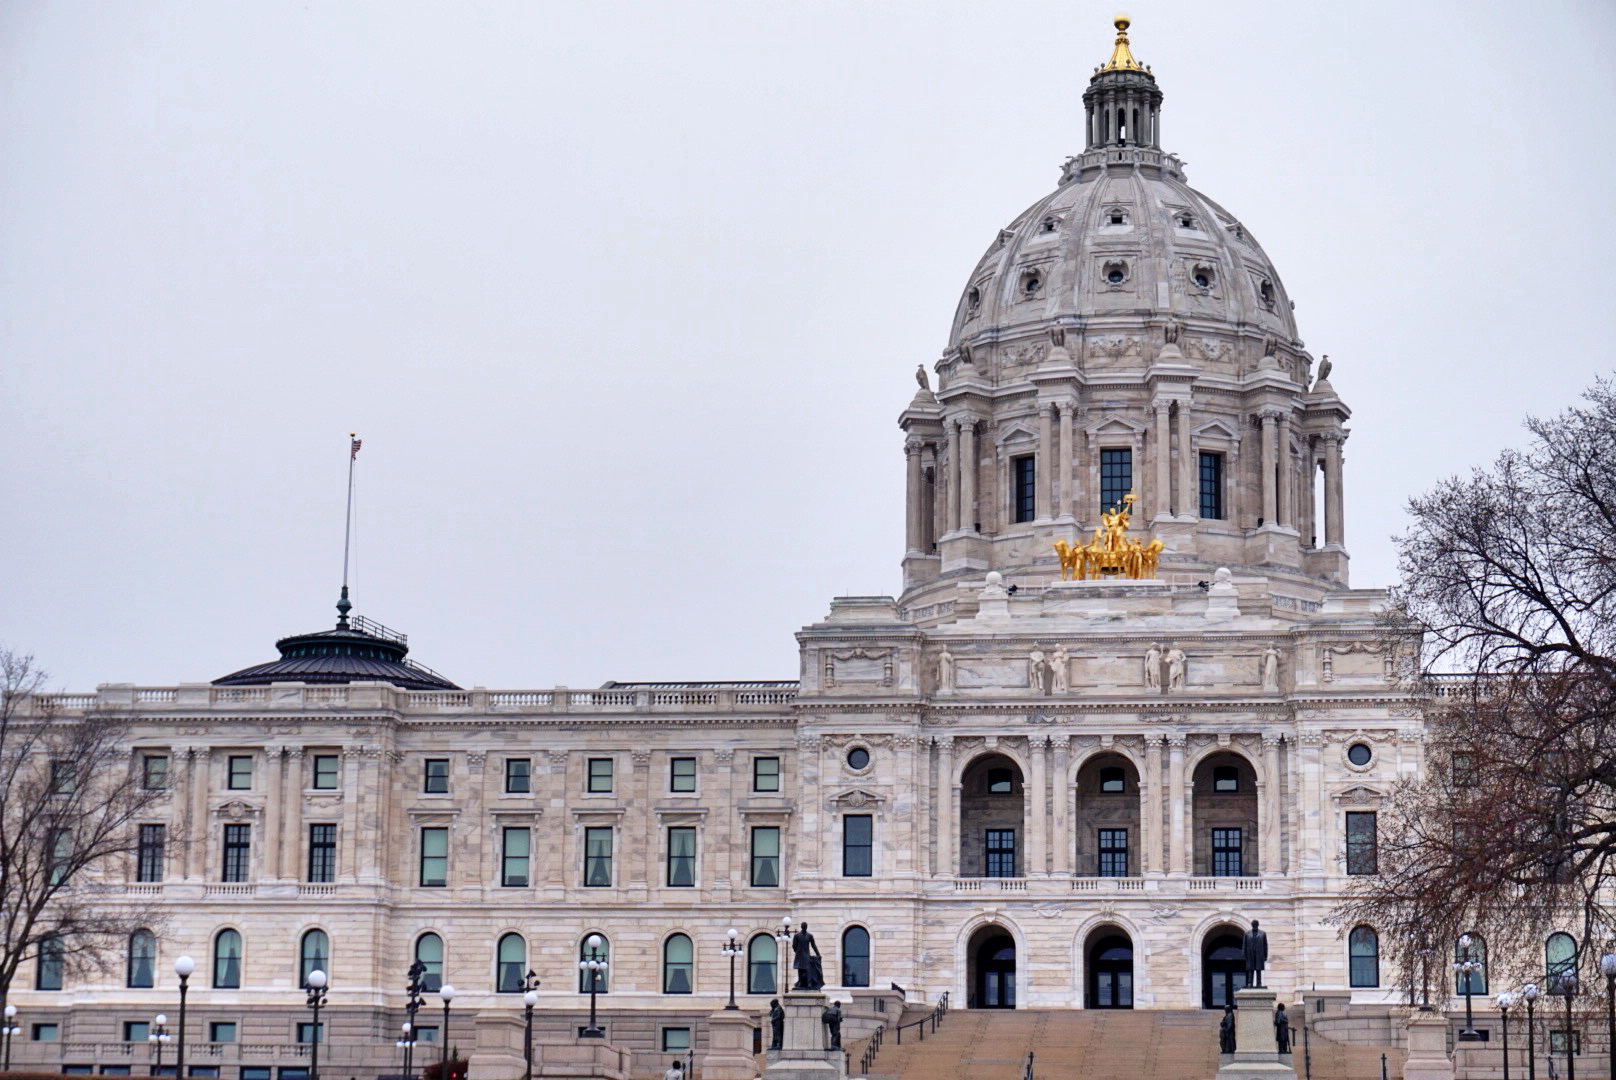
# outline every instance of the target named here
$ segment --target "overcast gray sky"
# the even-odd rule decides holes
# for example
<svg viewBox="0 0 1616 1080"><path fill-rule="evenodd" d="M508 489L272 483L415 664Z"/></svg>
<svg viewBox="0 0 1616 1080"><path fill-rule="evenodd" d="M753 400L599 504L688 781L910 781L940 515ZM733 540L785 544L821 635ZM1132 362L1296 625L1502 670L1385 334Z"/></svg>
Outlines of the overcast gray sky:
<svg viewBox="0 0 1616 1080"><path fill-rule="evenodd" d="M832 594L895 592L903 537L900 411L913 392L913 366L937 359L964 280L998 229L1055 185L1061 160L1081 148L1081 90L1110 49L1112 5L1052 2L358 3L6 2L0 5L0 567L0 641L35 654L60 686L201 681L274 656L275 637L329 626L339 581L347 431L360 431L356 610L411 634L412 655L468 687L592 686L606 679L794 678L796 628L823 615ZM1308 349L1334 359L1333 383L1355 411L1345 471L1353 584L1387 585L1405 498L1522 440L1523 415L1560 409L1612 361L1616 9L1609 1L1318 4L1152 0L1131 5L1133 46L1165 91L1163 144L1184 157L1190 182L1241 217L1280 268Z"/></svg>

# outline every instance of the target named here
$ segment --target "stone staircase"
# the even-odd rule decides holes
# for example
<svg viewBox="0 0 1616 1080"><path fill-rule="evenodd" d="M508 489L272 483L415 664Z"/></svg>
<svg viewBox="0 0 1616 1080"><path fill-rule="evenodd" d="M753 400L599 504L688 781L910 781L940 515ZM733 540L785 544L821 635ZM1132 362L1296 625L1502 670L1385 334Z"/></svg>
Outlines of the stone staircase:
<svg viewBox="0 0 1616 1080"><path fill-rule="evenodd" d="M1216 1012L1198 1010L1017 1010L951 1010L936 1032L919 1041L916 1030L906 1031L901 1047L889 1032L868 1075L873 1080L1023 1080L1028 1051L1034 1051L1036 1080L1213 1080L1218 1065ZM1380 1080L1382 1048L1335 1043L1315 1037L1311 1040L1313 1080ZM1401 1080L1401 1051L1388 1051L1388 1079ZM1299 1078L1304 1073L1300 1046L1295 1061ZM855 1072L862 1045L853 1054Z"/></svg>

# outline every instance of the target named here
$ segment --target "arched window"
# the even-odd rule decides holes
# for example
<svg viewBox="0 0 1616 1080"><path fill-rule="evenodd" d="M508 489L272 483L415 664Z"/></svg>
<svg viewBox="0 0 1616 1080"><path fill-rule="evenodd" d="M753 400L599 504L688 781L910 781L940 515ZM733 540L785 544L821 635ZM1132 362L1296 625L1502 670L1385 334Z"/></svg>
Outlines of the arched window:
<svg viewBox="0 0 1616 1080"><path fill-rule="evenodd" d="M126 985L131 988L152 988L154 984L156 953L156 940L154 934L146 929L138 929L130 936L128 944L127 974Z"/></svg>
<svg viewBox="0 0 1616 1080"><path fill-rule="evenodd" d="M870 935L864 927L855 925L848 928L842 936L842 986L847 987L866 987L870 985Z"/></svg>
<svg viewBox="0 0 1616 1080"><path fill-rule="evenodd" d="M496 993L521 993L526 962L526 952L525 941L522 936L516 933L507 933L500 938L497 947Z"/></svg>
<svg viewBox="0 0 1616 1080"><path fill-rule="evenodd" d="M1378 937L1375 931L1367 926L1358 926L1351 931L1349 937L1349 985L1354 988L1371 988L1379 986L1378 960Z"/></svg>
<svg viewBox="0 0 1616 1080"><path fill-rule="evenodd" d="M213 988L239 989L241 984L242 939L240 933L232 929L219 931L215 938L213 950L213 961L212 984Z"/></svg>
<svg viewBox="0 0 1616 1080"><path fill-rule="evenodd" d="M310 973L317 970L330 974L329 963L330 949L328 936L323 930L311 929L303 935L300 947L299 985L306 989Z"/></svg>
<svg viewBox="0 0 1616 1080"><path fill-rule="evenodd" d="M762 932L751 939L748 946L747 992L754 994L772 994L777 992L779 982L776 967L778 950L774 936Z"/></svg>
<svg viewBox="0 0 1616 1080"><path fill-rule="evenodd" d="M592 959L599 961L608 961L607 966L597 969L595 987L598 993L606 993L609 985L609 960L610 944L605 935L591 933L581 940L579 948L579 958L580 964ZM579 991L586 994L590 991L590 971L580 966L579 981ZM598 947L591 949L590 938L599 938Z"/></svg>
<svg viewBox="0 0 1616 1080"><path fill-rule="evenodd" d="M429 932L421 935L415 942L415 959L421 962L425 968L422 978L422 988L425 993L435 993L441 988L443 977L444 947L442 939L434 933Z"/></svg>
<svg viewBox="0 0 1616 1080"><path fill-rule="evenodd" d="M663 971L663 993L668 994L689 994L693 992L693 944L689 937L681 933L670 936L664 944Z"/></svg>
<svg viewBox="0 0 1616 1080"><path fill-rule="evenodd" d="M1460 943L1456 941L1454 957L1456 976L1456 994L1461 995L1465 994L1467 981L1471 995L1486 995L1488 983L1486 970L1487 952L1485 939L1479 934L1471 933L1468 957L1473 966L1468 978L1460 967L1466 958L1466 951Z"/></svg>
<svg viewBox="0 0 1616 1080"><path fill-rule="evenodd" d="M1545 944L1545 973L1552 979L1574 970L1577 949L1575 940L1569 933L1557 932L1547 938Z"/></svg>

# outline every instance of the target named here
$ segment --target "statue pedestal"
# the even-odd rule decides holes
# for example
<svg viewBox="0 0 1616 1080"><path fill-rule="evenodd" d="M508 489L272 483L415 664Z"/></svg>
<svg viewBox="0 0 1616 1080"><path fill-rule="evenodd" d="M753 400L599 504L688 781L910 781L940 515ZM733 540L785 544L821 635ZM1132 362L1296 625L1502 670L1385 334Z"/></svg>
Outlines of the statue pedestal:
<svg viewBox="0 0 1616 1080"><path fill-rule="evenodd" d="M1236 990L1236 1053L1222 1056L1224 1061L1216 1073L1216 1080L1294 1080L1296 1073L1290 1062L1290 1056L1278 1054L1273 1023L1277 993L1267 987Z"/></svg>
<svg viewBox="0 0 1616 1080"><path fill-rule="evenodd" d="M1421 1012L1414 1014L1407 1023L1407 1054L1402 1073L1405 1080L1454 1080L1455 1069L1447 1051L1448 1021L1442 1012Z"/></svg>
<svg viewBox="0 0 1616 1080"><path fill-rule="evenodd" d="M752 1015L746 1011L724 1009L708 1016L708 1052L699 1062L700 1074L705 1080L755 1080L757 1070L752 1048L756 1023Z"/></svg>
<svg viewBox="0 0 1616 1080"><path fill-rule="evenodd" d="M602 1039L551 1039L535 1040L533 1048L534 1059L533 1076L561 1080L627 1080L632 1074L632 1052ZM527 1070L524 1050L525 1026L521 1012L513 1009L496 1013L486 1009L474 1022L474 1046L469 1063L471 1074L487 1080L521 1080ZM750 1072L741 1080L751 1080L756 1072Z"/></svg>
<svg viewBox="0 0 1616 1080"><path fill-rule="evenodd" d="M828 1003L826 995L817 991L791 991L784 996L782 1003L785 1013L783 1050L767 1052L768 1065L763 1073L765 1080L846 1080L846 1056L843 1050L827 1050L829 1034L821 1016Z"/></svg>

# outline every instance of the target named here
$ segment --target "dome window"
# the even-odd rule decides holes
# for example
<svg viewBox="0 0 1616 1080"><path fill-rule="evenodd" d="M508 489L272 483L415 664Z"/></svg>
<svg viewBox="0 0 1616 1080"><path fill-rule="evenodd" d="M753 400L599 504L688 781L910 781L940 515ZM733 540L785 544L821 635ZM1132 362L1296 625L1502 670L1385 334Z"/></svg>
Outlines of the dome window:
<svg viewBox="0 0 1616 1080"><path fill-rule="evenodd" d="M1197 264L1192 268L1191 279L1196 287L1203 290L1210 291L1216 283L1216 273L1214 268L1205 264Z"/></svg>
<svg viewBox="0 0 1616 1080"><path fill-rule="evenodd" d="M1042 233L1051 234L1057 231L1059 224L1059 218L1052 215L1045 217L1041 223L1040 230Z"/></svg>
<svg viewBox="0 0 1616 1080"><path fill-rule="evenodd" d="M1044 283L1041 271L1035 269L1024 272L1021 278L1021 288L1024 299L1032 299L1040 293Z"/></svg>
<svg viewBox="0 0 1616 1080"><path fill-rule="evenodd" d="M1105 264L1102 271L1105 281L1114 287L1119 286L1127 281L1129 275L1127 263L1120 261L1112 261Z"/></svg>
<svg viewBox="0 0 1616 1080"><path fill-rule="evenodd" d="M1259 291L1260 297L1264 306L1270 310L1274 308L1276 297L1275 290L1273 284L1270 280L1265 279L1260 282Z"/></svg>
<svg viewBox="0 0 1616 1080"><path fill-rule="evenodd" d="M1198 229L1194 218L1189 212L1181 212L1176 217L1176 223L1178 227L1193 230Z"/></svg>
<svg viewBox="0 0 1616 1080"><path fill-rule="evenodd" d="M974 316L979 312L981 304L981 293L978 287L973 286L968 291L966 300L967 316Z"/></svg>
<svg viewBox="0 0 1616 1080"><path fill-rule="evenodd" d="M1128 224L1127 214L1123 208L1117 207L1113 207L1107 213L1107 224L1115 226L1120 226Z"/></svg>

